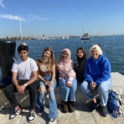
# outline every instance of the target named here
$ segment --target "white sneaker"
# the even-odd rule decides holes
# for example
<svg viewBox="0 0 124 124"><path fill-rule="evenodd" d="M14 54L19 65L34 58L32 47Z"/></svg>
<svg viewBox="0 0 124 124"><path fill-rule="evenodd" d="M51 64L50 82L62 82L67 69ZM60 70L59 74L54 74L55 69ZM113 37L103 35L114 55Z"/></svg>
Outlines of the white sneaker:
<svg viewBox="0 0 124 124"><path fill-rule="evenodd" d="M33 110L30 111L30 117L29 115L28 121L30 122L34 121L35 117L35 111Z"/></svg>
<svg viewBox="0 0 124 124"><path fill-rule="evenodd" d="M22 112L22 107L21 106L17 106L14 110L14 111L10 116L9 118L10 120L13 119Z"/></svg>
<svg viewBox="0 0 124 124"><path fill-rule="evenodd" d="M50 119L48 124L57 124L57 119L56 118L52 118Z"/></svg>

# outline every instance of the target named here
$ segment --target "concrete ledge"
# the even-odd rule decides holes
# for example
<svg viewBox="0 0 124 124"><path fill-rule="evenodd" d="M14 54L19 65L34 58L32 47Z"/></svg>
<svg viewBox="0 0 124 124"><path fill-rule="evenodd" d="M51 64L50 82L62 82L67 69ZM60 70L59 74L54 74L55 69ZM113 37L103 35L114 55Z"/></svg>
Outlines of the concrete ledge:
<svg viewBox="0 0 124 124"><path fill-rule="evenodd" d="M114 72L110 75L112 75L112 83L113 81L112 88L111 89L115 91L119 94L121 95L122 100L122 104L124 104L124 76L121 74L117 72Z"/></svg>
<svg viewBox="0 0 124 124"><path fill-rule="evenodd" d="M112 83L113 81L112 89L121 95L122 99L122 104L124 104L124 76L117 72L113 72L111 73L112 77ZM30 105L30 103L28 91L27 89L23 95L21 95L17 93L15 93L15 95L19 103L20 104L24 107L29 107ZM78 87L76 93L76 97L77 101L74 103L77 105L82 105L80 104L85 103L86 99L82 92L81 92L80 88L80 84L78 84ZM4 94L2 88L0 91L0 108L9 108L11 107L7 99ZM61 91L59 86L57 86L55 90L55 94L57 102L57 104L61 104L62 99L61 98ZM44 101L45 105L48 105L48 97L47 93ZM93 93L97 94L96 91Z"/></svg>

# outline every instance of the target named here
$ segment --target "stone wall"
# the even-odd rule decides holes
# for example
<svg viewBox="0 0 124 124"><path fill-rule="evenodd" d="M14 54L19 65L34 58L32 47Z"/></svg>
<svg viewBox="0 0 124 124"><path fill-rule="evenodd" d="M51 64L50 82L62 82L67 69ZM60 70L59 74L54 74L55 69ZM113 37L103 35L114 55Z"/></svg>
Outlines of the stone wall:
<svg viewBox="0 0 124 124"><path fill-rule="evenodd" d="M112 75L112 80L113 84L112 85L112 89L117 92L117 93L121 95L122 99L122 103L124 104L124 76L117 72L114 72L110 75ZM27 89L23 95L21 95L17 93L15 93L15 95L19 103L20 105L21 103L22 107L28 107L30 106L29 97L28 91ZM77 102L76 100L75 104L80 105L84 102L85 104L86 100L86 99L82 92L81 92L80 88L80 84L78 84L77 93L76 91L76 96ZM0 92L0 108L9 108L11 107L8 101L3 92L3 89L1 89ZM55 90L56 100L57 100L57 104L61 104L62 99L61 98L61 91L59 86L57 86ZM48 105L48 101L49 97L47 93L45 96L44 104L47 105ZM95 93L97 96L96 90Z"/></svg>

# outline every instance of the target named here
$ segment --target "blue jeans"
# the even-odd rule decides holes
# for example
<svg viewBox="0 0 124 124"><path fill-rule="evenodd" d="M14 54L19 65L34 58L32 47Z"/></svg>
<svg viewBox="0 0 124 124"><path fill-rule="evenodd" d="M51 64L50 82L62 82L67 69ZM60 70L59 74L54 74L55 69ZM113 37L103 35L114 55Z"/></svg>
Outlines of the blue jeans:
<svg viewBox="0 0 124 124"><path fill-rule="evenodd" d="M62 91L62 100L64 101L68 101L68 100L72 101L76 101L75 94L77 87L77 80L75 79L73 79L72 83L72 87L69 87L66 85L67 81L66 79L62 78L60 79L59 80L59 84Z"/></svg>
<svg viewBox="0 0 124 124"><path fill-rule="evenodd" d="M100 83L100 85L98 85L98 92L100 99L100 105L105 106L106 106L108 99L108 90L111 88L112 82L111 78L107 79L109 80ZM83 81L83 83L81 85L81 89L84 94L87 98L89 100L93 99L94 97L94 96L91 89L90 90L90 85L87 81Z"/></svg>
<svg viewBox="0 0 124 124"><path fill-rule="evenodd" d="M45 88L47 91L49 95L49 118L57 118L58 117L58 113L57 108L56 100L54 92L54 90L56 86L56 78L50 87L46 86L40 79L39 84L40 86L38 87L45 87ZM43 101L45 93L46 92L38 92L38 97L36 105L36 108L38 112L43 112L44 110ZM44 79L49 82L51 79L51 75L49 74L42 77L44 78Z"/></svg>

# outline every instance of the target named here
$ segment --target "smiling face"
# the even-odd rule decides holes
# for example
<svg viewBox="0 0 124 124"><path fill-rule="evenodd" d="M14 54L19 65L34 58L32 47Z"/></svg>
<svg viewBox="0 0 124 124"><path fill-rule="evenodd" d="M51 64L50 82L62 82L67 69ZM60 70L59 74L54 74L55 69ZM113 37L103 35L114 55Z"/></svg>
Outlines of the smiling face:
<svg viewBox="0 0 124 124"><path fill-rule="evenodd" d="M48 51L44 51L43 58L45 60L49 60L47 59L51 57L51 52L47 50Z"/></svg>
<svg viewBox="0 0 124 124"><path fill-rule="evenodd" d="M26 50L22 50L18 53L22 61L26 61L28 58L28 52Z"/></svg>
<svg viewBox="0 0 124 124"><path fill-rule="evenodd" d="M68 58L68 54L67 51L63 51L61 55L62 59L65 60Z"/></svg>
<svg viewBox="0 0 124 124"><path fill-rule="evenodd" d="M99 53L97 49L96 48L92 49L91 54L91 55L94 59L98 59L99 55Z"/></svg>
<svg viewBox="0 0 124 124"><path fill-rule="evenodd" d="M78 50L77 52L77 56L81 59L84 55L85 54L81 51L83 50Z"/></svg>

